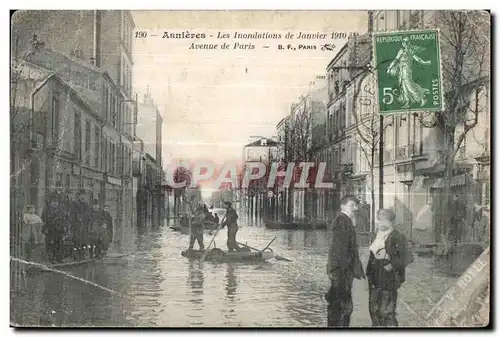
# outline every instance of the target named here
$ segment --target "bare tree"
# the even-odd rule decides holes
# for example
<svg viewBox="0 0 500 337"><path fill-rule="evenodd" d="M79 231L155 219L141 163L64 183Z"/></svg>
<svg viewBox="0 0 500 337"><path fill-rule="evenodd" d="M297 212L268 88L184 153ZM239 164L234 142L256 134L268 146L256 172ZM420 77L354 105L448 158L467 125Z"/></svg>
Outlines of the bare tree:
<svg viewBox="0 0 500 337"><path fill-rule="evenodd" d="M313 152L312 145L312 113L310 109L308 109L307 103L307 99L303 98L293 113L293 117L291 125L290 125L292 133L294 158L296 162L306 162L311 160Z"/></svg>
<svg viewBox="0 0 500 337"><path fill-rule="evenodd" d="M437 233L440 237L446 230L448 233L448 240L457 241L457 223L452 223L450 210L451 194L451 183L456 155L469 131L473 129L478 123L478 117L484 108L479 103L482 92L489 89L490 55L491 38L490 31L490 15L484 11L440 11L435 14L441 27L441 48L444 98L445 102L445 110L440 113L424 113L419 116L420 120L424 127L439 129L444 139L443 161L445 166L444 173L444 184L442 198L441 219Z"/></svg>
<svg viewBox="0 0 500 337"><path fill-rule="evenodd" d="M300 102L296 105L292 106L292 111L285 125L285 131L284 162L286 165L291 162L299 163L302 162L312 162L324 144L325 124L314 119L319 114L324 114L324 104L316 99L311 95L300 97ZM306 210L309 216L311 216L311 208L314 207L312 200L309 200L310 195L308 194L305 201L307 206ZM292 212L292 198L288 197L287 210L289 216ZM301 172L300 167L296 167L295 178ZM288 195L291 196L293 185L288 188Z"/></svg>

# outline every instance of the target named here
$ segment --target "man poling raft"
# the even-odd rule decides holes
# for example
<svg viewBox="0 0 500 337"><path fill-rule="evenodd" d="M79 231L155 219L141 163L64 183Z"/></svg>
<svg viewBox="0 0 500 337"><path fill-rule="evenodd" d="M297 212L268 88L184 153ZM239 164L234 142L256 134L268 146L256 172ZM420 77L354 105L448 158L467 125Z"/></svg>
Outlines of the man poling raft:
<svg viewBox="0 0 500 337"><path fill-rule="evenodd" d="M228 236L227 241L227 245L229 252L238 251L242 250L238 245L236 239L236 235L238 231L238 223L237 225L238 216L235 209L232 206L231 202L225 202L225 204L227 211L224 219L221 224L221 228L227 226L228 230L227 229Z"/></svg>
<svg viewBox="0 0 500 337"><path fill-rule="evenodd" d="M274 241L276 237L269 242L265 248L259 249L243 244L236 242L236 234L238 230L237 220L238 216L229 201L225 203L227 211L208 246L206 249L200 248L200 250L193 250L191 244L189 249L182 252L181 255L189 259L199 260L201 264L205 259L220 262L260 262L268 260L275 257L281 260L292 261L274 254L273 250L269 247ZM228 239L227 241L228 251L223 251L217 248L211 249L210 248L214 242L219 230L226 226L228 227Z"/></svg>

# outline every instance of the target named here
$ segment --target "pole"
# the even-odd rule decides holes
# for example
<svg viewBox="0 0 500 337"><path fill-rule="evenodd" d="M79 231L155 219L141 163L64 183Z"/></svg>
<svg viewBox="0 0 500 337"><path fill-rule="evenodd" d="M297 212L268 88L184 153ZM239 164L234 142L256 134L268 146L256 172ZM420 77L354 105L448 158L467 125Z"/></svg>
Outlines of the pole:
<svg viewBox="0 0 500 337"><path fill-rule="evenodd" d="M384 118L382 114L380 114L379 129L379 209L382 209L384 204L383 198L384 194L383 192L384 176L383 168L384 164Z"/></svg>

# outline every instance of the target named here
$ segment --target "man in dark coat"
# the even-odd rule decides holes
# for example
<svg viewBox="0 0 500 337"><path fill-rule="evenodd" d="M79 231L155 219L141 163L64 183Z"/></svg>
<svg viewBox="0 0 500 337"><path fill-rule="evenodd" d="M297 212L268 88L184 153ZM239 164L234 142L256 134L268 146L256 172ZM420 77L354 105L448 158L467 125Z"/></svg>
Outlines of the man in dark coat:
<svg viewBox="0 0 500 337"><path fill-rule="evenodd" d="M397 291L401 285L405 280L405 267L413 261L413 254L409 251L407 241L403 234L394 229L394 224L395 216L394 212L388 209L380 209L377 213L377 223L378 231L375 239L370 246L370 256L367 266L366 275L369 286L369 309L373 327L397 327L398 323L396 318L397 296Z"/></svg>
<svg viewBox="0 0 500 337"><path fill-rule="evenodd" d="M105 254L109 248L109 246L113 239L113 219L110 212L110 208L108 204L104 206L103 217L104 224L106 231L105 236L103 240L103 253Z"/></svg>
<svg viewBox="0 0 500 337"><path fill-rule="evenodd" d="M88 238L88 231L89 219L91 210L86 200L85 191L81 189L77 194L76 199L73 203L71 213L73 240L78 251L78 258L80 259L84 258L85 252L87 251L89 243Z"/></svg>
<svg viewBox="0 0 500 337"><path fill-rule="evenodd" d="M69 196L64 190L62 183L59 181L57 181L54 190L50 192L48 200L52 200L57 199L59 203L59 207L69 213L70 207L70 200Z"/></svg>
<svg viewBox="0 0 500 337"><path fill-rule="evenodd" d="M91 212L90 213L88 230L89 237L90 247L90 257L91 259L100 257L102 252L102 238L105 232L103 224L103 214L100 209L98 200L94 200Z"/></svg>
<svg viewBox="0 0 500 337"><path fill-rule="evenodd" d="M235 251L241 250L237 243L236 239L236 235L238 230L238 226L237 222L238 216L235 210L232 206L231 202L225 202L226 210L225 220L222 223L221 229L227 226L228 235L227 244L228 249L230 252Z"/></svg>
<svg viewBox="0 0 500 337"><path fill-rule="evenodd" d="M46 237L47 254L48 254L49 261L54 262L54 261L63 262L64 246L64 236L69 224L69 219L65 210L58 199L53 196L49 199L48 205L42 215L42 220L44 224L42 228L42 232Z"/></svg>
<svg viewBox="0 0 500 337"><path fill-rule="evenodd" d="M190 241L188 250L192 250L196 241L197 241L199 246L200 250L204 250L204 240L203 236L204 232L204 226L205 216L204 211L202 206L198 206L195 212L195 215L191 222Z"/></svg>
<svg viewBox="0 0 500 337"><path fill-rule="evenodd" d="M342 198L340 208L341 211L333 221L331 225L331 239L328 256L327 273L331 281L331 285L326 297L328 304L328 327L348 327L350 324L350 318L353 309L352 296L352 286L354 278L360 279L365 277L360 259L359 259L355 228L352 220L357 209L358 205L358 199L349 196Z"/></svg>

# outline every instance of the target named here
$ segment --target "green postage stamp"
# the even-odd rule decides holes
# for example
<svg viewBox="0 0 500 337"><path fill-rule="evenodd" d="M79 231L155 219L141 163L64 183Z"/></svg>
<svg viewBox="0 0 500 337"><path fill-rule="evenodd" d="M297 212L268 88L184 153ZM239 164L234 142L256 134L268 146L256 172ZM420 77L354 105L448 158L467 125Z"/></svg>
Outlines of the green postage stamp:
<svg viewBox="0 0 500 337"><path fill-rule="evenodd" d="M378 105L380 113L413 112L434 112L443 110L443 100L439 35L439 30L435 29L428 30L375 33L373 38L374 56L374 65L377 77Z"/></svg>

